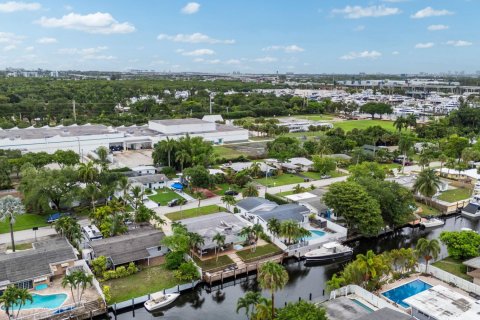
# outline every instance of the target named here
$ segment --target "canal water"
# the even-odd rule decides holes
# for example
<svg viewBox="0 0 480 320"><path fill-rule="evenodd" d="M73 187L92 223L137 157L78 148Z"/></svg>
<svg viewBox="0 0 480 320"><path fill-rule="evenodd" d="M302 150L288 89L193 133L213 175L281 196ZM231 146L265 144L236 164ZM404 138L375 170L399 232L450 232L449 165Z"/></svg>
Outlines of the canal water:
<svg viewBox="0 0 480 320"><path fill-rule="evenodd" d="M208 320L212 319L233 320L246 319L243 309L236 313L236 305L238 298L243 297L246 291L259 289L254 274L249 277L230 281L221 286L210 288L206 285L200 285L194 290L184 293L171 305L163 311L153 314L148 313L141 305L134 309L124 310L116 316L118 320L134 319L145 320L151 319L180 320L186 319L191 320ZM275 296L277 306L283 305L287 302L310 299L310 294L313 299L328 298L325 293L326 281L336 272L342 269L342 264L334 264L326 266L306 266L304 261L298 261L289 258L284 264L289 274L290 279L286 287ZM472 222L458 216L446 218L446 224L441 228L437 228L430 231L426 230L414 229L408 227L378 238L366 239L350 243L353 248L355 254L363 253L371 249L378 253L388 250L405 247L411 247L421 237L438 238L441 232L459 230L464 227L480 231L479 222ZM440 256L444 257L448 254L443 246ZM265 297L269 295L268 291L263 293ZM115 319L112 312L109 319Z"/></svg>

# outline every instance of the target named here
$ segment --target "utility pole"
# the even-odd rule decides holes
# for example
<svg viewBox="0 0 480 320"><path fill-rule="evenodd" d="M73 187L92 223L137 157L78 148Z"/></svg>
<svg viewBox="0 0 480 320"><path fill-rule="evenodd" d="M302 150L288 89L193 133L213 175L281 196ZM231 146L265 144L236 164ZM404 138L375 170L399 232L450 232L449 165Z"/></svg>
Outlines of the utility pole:
<svg viewBox="0 0 480 320"><path fill-rule="evenodd" d="M72 102L73 112L73 117L76 124L76 104L74 99Z"/></svg>
<svg viewBox="0 0 480 320"><path fill-rule="evenodd" d="M211 115L212 113L212 96L210 93L209 98L209 109Z"/></svg>

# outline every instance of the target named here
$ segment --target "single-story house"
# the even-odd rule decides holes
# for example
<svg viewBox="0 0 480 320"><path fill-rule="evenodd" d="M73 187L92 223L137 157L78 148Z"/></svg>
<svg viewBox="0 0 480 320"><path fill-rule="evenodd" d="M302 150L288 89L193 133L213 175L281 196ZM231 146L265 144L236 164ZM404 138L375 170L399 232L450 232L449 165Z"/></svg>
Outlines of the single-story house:
<svg viewBox="0 0 480 320"><path fill-rule="evenodd" d="M296 165L300 170L305 172L313 169L313 161L310 160L304 157L297 157L295 158L289 158L287 162L291 164Z"/></svg>
<svg viewBox="0 0 480 320"><path fill-rule="evenodd" d="M448 178L461 180L475 184L480 178L480 174L478 173L476 167L475 169L471 169L465 170L460 172L460 171L443 167L441 170L439 169L434 170L440 174L440 175Z"/></svg>
<svg viewBox="0 0 480 320"><path fill-rule="evenodd" d="M474 258L473 258L463 262L464 265L467 266L467 274L473 277L473 283L479 285L480 285L480 257L476 257Z"/></svg>
<svg viewBox="0 0 480 320"><path fill-rule="evenodd" d="M233 163L228 163L221 166L224 168L229 168L233 170L235 172L239 172L243 170L249 169L256 163L252 162L237 162ZM275 170L276 168L270 166L263 162L257 162L259 166L261 172L265 172L269 173Z"/></svg>
<svg viewBox="0 0 480 320"><path fill-rule="evenodd" d="M311 213L309 209L303 206L291 203L277 206L271 210L265 211L257 211L251 214L256 218L256 222L263 224L266 228L266 223L271 219L275 218L281 222L289 220L297 221L300 225L308 221L308 215Z"/></svg>
<svg viewBox="0 0 480 320"><path fill-rule="evenodd" d="M387 147L383 146L363 145L362 148L364 152L369 154L373 155L380 150L384 150L389 151L389 149Z"/></svg>
<svg viewBox="0 0 480 320"><path fill-rule="evenodd" d="M149 189L154 190L166 187L169 180L167 176L164 174L147 174L149 175L144 175L132 177L127 179L133 184L131 185L138 185L142 187L144 189Z"/></svg>
<svg viewBox="0 0 480 320"><path fill-rule="evenodd" d="M140 175L146 175L155 174L157 171L155 167L153 166L137 166L130 169Z"/></svg>
<svg viewBox="0 0 480 320"><path fill-rule="evenodd" d="M96 258L100 256L105 256L110 260L113 266L123 265L132 262L148 265L157 265L164 262L164 255L168 252L168 248L159 244L165 235L163 232L152 227L140 227L138 228L129 230L126 234L89 242L88 245L91 250L90 259Z"/></svg>
<svg viewBox="0 0 480 320"><path fill-rule="evenodd" d="M299 171L300 171L299 165L298 167L297 165L290 163L281 163L280 166L281 169L289 173L295 173Z"/></svg>
<svg viewBox="0 0 480 320"><path fill-rule="evenodd" d="M219 122L223 123L224 121L223 117L220 115L204 115L202 119L204 121L215 123L215 122Z"/></svg>
<svg viewBox="0 0 480 320"><path fill-rule="evenodd" d="M9 285L13 284L20 288L31 289L40 284L49 283L53 278L63 276L68 268L73 266L77 258L75 250L71 244L65 238L57 238L48 240L32 243L32 249L9 253L0 254L0 294Z"/></svg>
<svg viewBox="0 0 480 320"><path fill-rule="evenodd" d="M311 192L303 192L305 193L294 194L286 196L286 198L292 201L309 209L313 213L325 216L329 210L329 209L322 200L322 197Z"/></svg>
<svg viewBox="0 0 480 320"><path fill-rule="evenodd" d="M246 216L248 213L252 213L258 211L262 210L260 211L270 210L276 207L277 205L276 203L261 197L249 197L241 200L236 203L236 206L240 213Z"/></svg>

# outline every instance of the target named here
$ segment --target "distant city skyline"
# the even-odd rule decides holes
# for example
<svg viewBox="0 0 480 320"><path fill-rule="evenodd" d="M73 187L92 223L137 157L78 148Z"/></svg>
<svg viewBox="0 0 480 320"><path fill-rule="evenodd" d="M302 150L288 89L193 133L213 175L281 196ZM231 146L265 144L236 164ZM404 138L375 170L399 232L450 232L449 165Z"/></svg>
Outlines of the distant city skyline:
<svg viewBox="0 0 480 320"><path fill-rule="evenodd" d="M58 70L100 70L123 71L134 69L179 72L213 72L272 73L278 72L311 73L441 73L460 71L472 74L479 70L478 57L480 53L477 16L480 11L480 1L474 0L390 0L356 1L335 0L315 1L311 0L295 1L261 0L225 1L201 0L193 2L172 0L166 1L82 1L78 0L64 1L0 1L0 70L9 67Z"/></svg>

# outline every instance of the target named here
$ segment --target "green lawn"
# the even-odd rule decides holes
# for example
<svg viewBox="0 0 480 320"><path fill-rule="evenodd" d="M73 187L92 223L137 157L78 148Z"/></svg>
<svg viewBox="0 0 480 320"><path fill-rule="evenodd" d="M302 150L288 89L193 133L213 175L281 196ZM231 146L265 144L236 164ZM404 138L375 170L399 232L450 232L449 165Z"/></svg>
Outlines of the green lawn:
<svg viewBox="0 0 480 320"><path fill-rule="evenodd" d="M438 197L438 199L447 202L451 203L452 202L456 202L462 200L469 199L471 196L471 190L463 188L456 188L458 189L453 189L442 192Z"/></svg>
<svg viewBox="0 0 480 320"><path fill-rule="evenodd" d="M437 216L442 214L442 212L441 211L437 209L426 205L426 204L418 202L416 202L416 206L422 208L422 213L419 213L420 216Z"/></svg>
<svg viewBox="0 0 480 320"><path fill-rule="evenodd" d="M298 118L310 120L315 121L317 121L331 120L335 117L328 115L305 115L303 116L298 116Z"/></svg>
<svg viewBox="0 0 480 320"><path fill-rule="evenodd" d="M16 242L15 246L16 250L25 250L32 249L32 243L25 243L17 244ZM9 245L7 247L8 250L11 250L13 246Z"/></svg>
<svg viewBox="0 0 480 320"><path fill-rule="evenodd" d="M350 131L355 128L360 129L367 129L368 127L375 126L381 126L381 127L390 131L395 131L395 129L392 121L376 120L345 120L347 121L343 121L333 122L334 127L337 128L341 128L346 132Z"/></svg>
<svg viewBox="0 0 480 320"><path fill-rule="evenodd" d="M275 195L279 196L283 196L283 197L294 194L294 192L292 189L291 191L287 191L278 193Z"/></svg>
<svg viewBox="0 0 480 320"><path fill-rule="evenodd" d="M256 252L252 252L251 249L247 249L239 251L235 252L243 261L247 261L249 262L253 260L253 259L260 258L260 257L273 255L282 252L282 250L273 244L269 244L262 246L258 246L255 251Z"/></svg>
<svg viewBox="0 0 480 320"><path fill-rule="evenodd" d="M218 262L216 261L216 257L206 260L201 260L197 257L194 256L194 259L197 265L202 268L202 271L206 271L219 268L225 267L234 263L232 259L226 255L223 255L218 257Z"/></svg>
<svg viewBox="0 0 480 320"><path fill-rule="evenodd" d="M240 190L235 189L232 185L227 183L222 183L224 184L218 184L216 187L218 188L214 190L212 189L211 189L216 195L223 196L225 192L226 191L232 189L237 191L240 192Z"/></svg>
<svg viewBox="0 0 480 320"><path fill-rule="evenodd" d="M242 155L246 155L232 148L230 148L227 146L214 146L214 153L220 158L233 159L238 157Z"/></svg>
<svg viewBox="0 0 480 320"><path fill-rule="evenodd" d="M303 183L304 179L300 177L293 174L290 174L286 173L279 176L271 177L266 178L268 179L262 178L254 179L254 182L255 181L265 186L265 185L269 187L277 186L281 186L285 185Z"/></svg>
<svg viewBox="0 0 480 320"><path fill-rule="evenodd" d="M138 297L173 287L181 283L174 276L172 271L165 269L163 265L160 266L148 267L133 275L123 278L109 280L102 283L102 285L110 286L110 288L112 299L111 303L116 303L129 300L133 298Z"/></svg>
<svg viewBox="0 0 480 320"><path fill-rule="evenodd" d="M308 172L302 172L301 174L313 180L320 180L322 175L321 173L315 172L310 171ZM345 174L341 172L333 171L332 171L327 174L333 178L338 177L345 176Z"/></svg>
<svg viewBox="0 0 480 320"><path fill-rule="evenodd" d="M34 227L41 227L49 225L46 221L47 215L43 216L44 215L28 214L24 214L16 217L16 221L14 225L14 231L26 230L31 229ZM0 233L5 233L10 232L10 225L6 222L0 222Z"/></svg>
<svg viewBox="0 0 480 320"><path fill-rule="evenodd" d="M173 221L176 221L188 218L196 217L221 212L226 212L226 209L220 206L214 205L208 205L210 206L198 207L200 208L195 208L169 213L165 215L168 218Z"/></svg>
<svg viewBox="0 0 480 320"><path fill-rule="evenodd" d="M182 197L173 191L167 188L164 188L156 190L155 189L156 193L152 195L147 196L149 197L148 198L155 202L160 204L161 205L167 205L168 202L174 199L178 198L182 198Z"/></svg>
<svg viewBox="0 0 480 320"><path fill-rule="evenodd" d="M467 266L463 265L461 261L455 260L449 257L448 257L444 259L436 262L432 264L434 266L443 270L459 277L468 281L472 281L472 277L466 274L467 270Z"/></svg>

